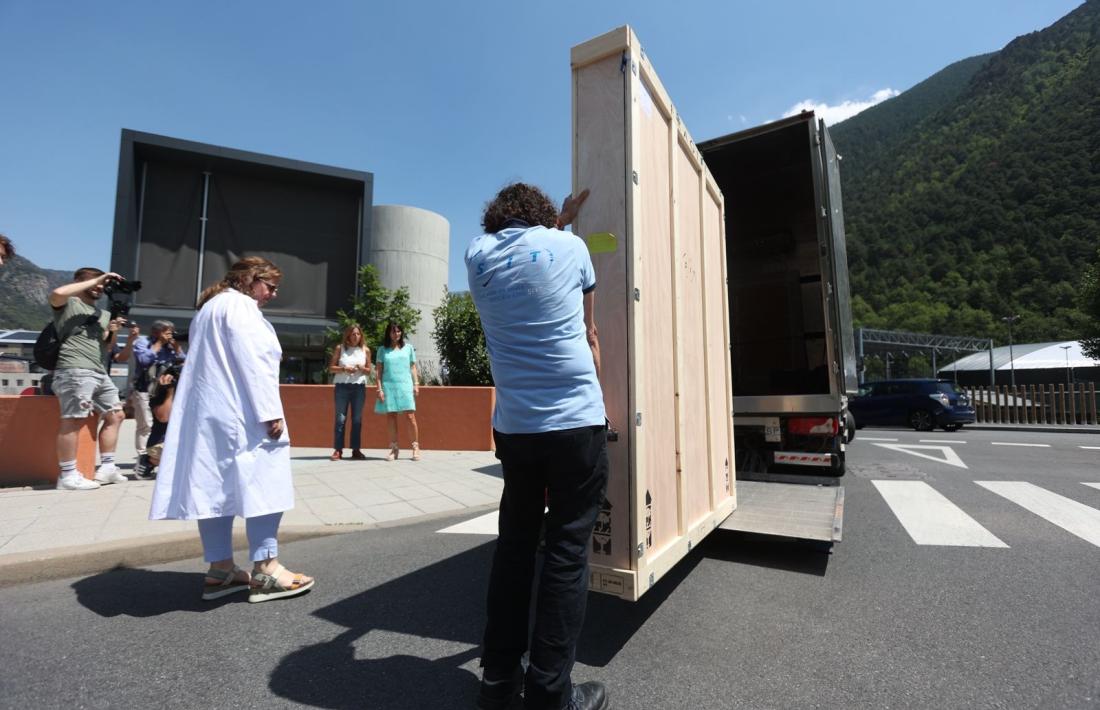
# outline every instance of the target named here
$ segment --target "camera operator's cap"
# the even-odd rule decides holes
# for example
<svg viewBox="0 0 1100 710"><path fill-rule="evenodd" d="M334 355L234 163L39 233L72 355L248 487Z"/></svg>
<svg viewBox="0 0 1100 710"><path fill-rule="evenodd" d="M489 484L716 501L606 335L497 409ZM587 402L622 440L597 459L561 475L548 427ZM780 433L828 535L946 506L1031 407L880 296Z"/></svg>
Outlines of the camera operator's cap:
<svg viewBox="0 0 1100 710"><path fill-rule="evenodd" d="M175 330L174 322L162 319L154 320L151 326L151 331L161 331L169 329Z"/></svg>

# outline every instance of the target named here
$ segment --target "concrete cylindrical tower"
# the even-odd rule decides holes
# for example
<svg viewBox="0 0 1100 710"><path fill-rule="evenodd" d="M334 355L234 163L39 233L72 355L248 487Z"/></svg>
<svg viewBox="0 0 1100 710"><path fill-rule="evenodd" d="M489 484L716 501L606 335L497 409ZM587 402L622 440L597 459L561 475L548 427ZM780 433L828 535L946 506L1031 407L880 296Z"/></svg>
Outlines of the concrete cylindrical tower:
<svg viewBox="0 0 1100 710"><path fill-rule="evenodd" d="M377 268L383 287L390 289L408 287L411 306L420 310L421 318L415 333L408 338L415 347L421 376L425 382L439 377L440 365L437 347L431 335L434 325L433 310L441 304L448 279L449 259L449 222L439 214L416 207L396 205L375 205L372 209L371 245L366 261Z"/></svg>

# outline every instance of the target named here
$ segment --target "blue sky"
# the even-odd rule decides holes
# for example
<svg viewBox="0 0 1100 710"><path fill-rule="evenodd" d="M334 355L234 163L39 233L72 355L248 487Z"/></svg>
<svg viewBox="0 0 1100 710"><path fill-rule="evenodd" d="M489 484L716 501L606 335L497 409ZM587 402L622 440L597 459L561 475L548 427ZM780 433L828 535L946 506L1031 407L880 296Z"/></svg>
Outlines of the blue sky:
<svg viewBox="0 0 1100 710"><path fill-rule="evenodd" d="M466 242L478 232L482 205L504 184L517 178L539 184L559 201L570 189L570 47L618 26L633 26L693 137L700 141L778 118L808 102L835 122L847 111L914 85L953 61L1001 48L1015 37L1046 27L1080 4L1077 0L926 0L920 3L881 0L610 3L582 2L317 2L55 2L51 0L0 0L0 231L12 238L21 254L42 267L68 270L85 265L109 266L120 132L124 128L375 173L375 204L408 204L439 212L451 222L450 288L466 289L461 257Z"/></svg>

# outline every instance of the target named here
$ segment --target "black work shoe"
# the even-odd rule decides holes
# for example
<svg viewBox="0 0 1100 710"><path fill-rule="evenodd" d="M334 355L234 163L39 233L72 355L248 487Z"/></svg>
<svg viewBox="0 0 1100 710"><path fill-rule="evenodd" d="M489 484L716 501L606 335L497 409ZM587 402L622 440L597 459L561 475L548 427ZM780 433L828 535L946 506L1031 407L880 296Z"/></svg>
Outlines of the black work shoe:
<svg viewBox="0 0 1100 710"><path fill-rule="evenodd" d="M478 710L513 710L521 707L521 694L523 687L523 672L522 667L517 667L510 677L504 676L499 678L487 671L483 675L478 695L477 706Z"/></svg>
<svg viewBox="0 0 1100 710"><path fill-rule="evenodd" d="M606 687L603 683L592 681L573 686L572 697L567 707L568 710L609 710L610 704Z"/></svg>

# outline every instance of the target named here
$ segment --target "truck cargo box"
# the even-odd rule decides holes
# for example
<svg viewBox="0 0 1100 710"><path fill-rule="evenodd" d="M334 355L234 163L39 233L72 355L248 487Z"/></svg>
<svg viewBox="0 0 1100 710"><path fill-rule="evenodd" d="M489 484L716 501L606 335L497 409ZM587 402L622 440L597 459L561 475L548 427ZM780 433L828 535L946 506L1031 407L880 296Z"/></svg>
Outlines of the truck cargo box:
<svg viewBox="0 0 1100 710"><path fill-rule="evenodd" d="M624 26L572 49L573 105L573 188L592 191L573 226L577 235L590 239L597 278L596 317L602 353L601 381L609 418L620 436L609 444L611 473L606 502L593 539L590 588L634 601L734 510L732 399L723 197L632 30ZM800 286L796 282L791 297L797 300Z"/></svg>
<svg viewBox="0 0 1100 710"><path fill-rule="evenodd" d="M752 476L797 470L836 477L844 473L845 440L848 433L847 398L856 394L857 385L838 159L824 122L806 113L698 144L700 150L726 201L726 245L728 262L734 429L739 474Z"/></svg>

